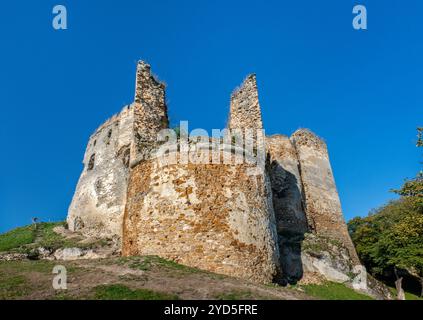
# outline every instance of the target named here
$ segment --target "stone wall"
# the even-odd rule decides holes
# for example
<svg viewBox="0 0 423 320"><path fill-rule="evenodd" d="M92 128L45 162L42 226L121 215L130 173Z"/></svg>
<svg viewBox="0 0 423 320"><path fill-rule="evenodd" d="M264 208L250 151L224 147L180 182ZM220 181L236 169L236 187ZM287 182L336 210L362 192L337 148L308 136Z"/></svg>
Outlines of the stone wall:
<svg viewBox="0 0 423 320"><path fill-rule="evenodd" d="M275 135L267 137L266 141L269 154L269 173L271 181L273 197L273 202L278 229L278 234L303 234L308 231L307 221L303 205L303 193L300 173L299 168L299 162L295 148L288 136L280 135Z"/></svg>
<svg viewBox="0 0 423 320"><path fill-rule="evenodd" d="M306 212L307 217L310 230L314 233L332 239L340 241L348 250L353 263L360 264L355 248L349 235L348 230L342 212L341 205L330 163L326 143L310 131L305 129L295 131L291 138L296 148L300 165L301 178L304 191Z"/></svg>
<svg viewBox="0 0 423 320"><path fill-rule="evenodd" d="M157 80L151 73L151 69L149 65L142 61L140 61L137 66L135 96L134 111L133 144L131 150L131 166L143 159L148 159L150 155L156 147L157 138L157 134L160 130L168 127L168 121L167 108L165 99L165 85Z"/></svg>
<svg viewBox="0 0 423 320"><path fill-rule="evenodd" d="M250 74L244 81L240 88L235 90L231 97L230 110L228 125L228 129L248 129L246 128L255 129L262 129L263 127L260 107L259 103L257 86L255 74Z"/></svg>
<svg viewBox="0 0 423 320"><path fill-rule="evenodd" d="M75 231L82 230L85 234L100 237L121 238L123 214L126 201L127 181L129 173L129 167L130 145L132 141L133 114L134 106L127 106L119 113L100 126L90 138L86 150L83 161L84 167L77 185L76 190L69 209L67 221L70 230Z"/></svg>
<svg viewBox="0 0 423 320"><path fill-rule="evenodd" d="M299 168L299 162L295 148L288 136L280 135L274 135L266 139L267 148L269 155L269 161L268 170L271 182L273 198L273 204L277 226L280 254L280 258L283 277L287 281L293 283L302 277L303 273L301 253L302 249L302 243L305 234L308 230L308 226L304 208L302 184Z"/></svg>
<svg viewBox="0 0 423 320"><path fill-rule="evenodd" d="M90 138L83 161L84 165L69 211L67 221L71 231L82 231L85 235L121 239L123 255L157 255L194 267L264 283L275 279L296 282L303 274L304 270L313 266L322 274L329 263L309 259L322 241L334 245L332 240L339 242L342 259L328 259L331 268L346 273L359 261L345 224L325 143L308 130L299 130L290 137L277 135L261 139L257 134L254 148L245 152L249 159L258 158L263 149L263 162L236 162L230 164L176 163L163 166L157 158L157 133L168 126L165 86L152 76L149 64L138 62L134 103L99 127ZM263 129L255 75L250 75L232 95L228 129ZM236 139L220 147L221 157L231 155L234 149L244 146ZM343 257L343 251L348 251L350 257ZM176 145L172 152L180 155ZM312 237L305 237L311 231Z"/></svg>
<svg viewBox="0 0 423 320"><path fill-rule="evenodd" d="M189 266L264 283L271 282L278 273L278 254L275 225L269 183L264 172L259 176L250 177L247 173L248 165L202 164L172 165L161 167L156 159L142 162L132 169L128 190L128 202L126 208L124 222L123 255L158 255Z"/></svg>
<svg viewBox="0 0 423 320"><path fill-rule="evenodd" d="M83 230L85 234L101 237L113 237L119 240L122 235L123 215L126 202L126 195L130 166L149 156L156 146L157 133L168 126L167 109L165 102L165 86L152 76L149 64L140 61L137 66L135 95L134 102L100 126L90 138L86 150L83 161L84 165L75 193L68 212L67 222L71 231Z"/></svg>

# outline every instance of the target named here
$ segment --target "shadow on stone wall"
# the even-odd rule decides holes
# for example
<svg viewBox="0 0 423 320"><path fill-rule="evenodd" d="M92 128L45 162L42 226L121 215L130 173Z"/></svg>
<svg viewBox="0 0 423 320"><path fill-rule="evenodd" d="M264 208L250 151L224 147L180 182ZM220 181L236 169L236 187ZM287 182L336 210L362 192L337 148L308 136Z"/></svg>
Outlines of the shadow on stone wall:
<svg viewBox="0 0 423 320"><path fill-rule="evenodd" d="M301 183L294 174L284 169L278 161L275 160L270 163L270 175L273 197L273 203L277 227L278 239L280 254L280 260L282 272L282 285L294 284L302 278L303 274L303 267L301 257L302 244L305 234L308 230L306 217L303 205L303 201L301 187Z"/></svg>

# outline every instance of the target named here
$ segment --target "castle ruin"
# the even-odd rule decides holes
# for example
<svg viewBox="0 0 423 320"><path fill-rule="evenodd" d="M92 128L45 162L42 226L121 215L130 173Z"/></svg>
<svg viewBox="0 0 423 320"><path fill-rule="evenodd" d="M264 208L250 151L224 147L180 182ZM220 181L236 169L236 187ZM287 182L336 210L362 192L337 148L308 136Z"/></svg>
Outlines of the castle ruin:
<svg viewBox="0 0 423 320"><path fill-rule="evenodd" d="M307 129L297 130L292 136L276 135L268 137L254 136L258 148L265 148L265 166L235 160L230 163L173 163L163 166L155 150L160 146L158 133L169 127L164 85L153 76L149 64L138 62L134 102L100 126L89 139L83 162L84 166L67 217L69 229L90 236L115 239L120 244L122 256L157 255L189 266L263 283L284 280L290 282L298 281L311 267L304 268L305 257L302 246L307 234L338 244L348 266L342 270L345 274L360 263L348 233L324 141ZM263 125L255 75L250 75L231 96L228 129L262 129ZM232 157L234 148L241 147L231 141L218 147L219 157ZM171 151L176 158L182 158L181 147ZM327 273L325 268L317 264L313 272ZM201 149L201 143L190 142L189 148Z"/></svg>

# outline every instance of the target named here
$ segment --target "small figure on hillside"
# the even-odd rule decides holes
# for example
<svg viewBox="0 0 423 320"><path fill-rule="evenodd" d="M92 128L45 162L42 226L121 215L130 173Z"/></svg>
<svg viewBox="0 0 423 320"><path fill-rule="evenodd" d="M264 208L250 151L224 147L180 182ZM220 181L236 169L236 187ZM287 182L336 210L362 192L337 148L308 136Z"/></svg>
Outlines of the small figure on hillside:
<svg viewBox="0 0 423 320"><path fill-rule="evenodd" d="M35 230L37 227L37 223L39 222L39 218L35 217L34 217L30 220L32 220L32 225L33 223Z"/></svg>

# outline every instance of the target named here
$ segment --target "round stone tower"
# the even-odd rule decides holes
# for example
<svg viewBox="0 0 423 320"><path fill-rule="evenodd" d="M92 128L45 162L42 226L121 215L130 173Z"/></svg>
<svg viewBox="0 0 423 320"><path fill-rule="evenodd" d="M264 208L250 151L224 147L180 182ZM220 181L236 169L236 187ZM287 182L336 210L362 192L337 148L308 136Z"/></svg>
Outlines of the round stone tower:
<svg viewBox="0 0 423 320"><path fill-rule="evenodd" d="M124 218L123 241L123 256L140 255L158 255L186 265L214 272L248 279L257 282L270 283L278 273L279 264L276 232L271 195L270 184L264 171L253 176L249 174L252 164L183 164L175 163L162 166L162 160L153 158L140 163L132 169L129 181L127 203ZM222 158L232 154L229 147L229 151L221 150ZM180 155L178 151L173 155L178 160Z"/></svg>

